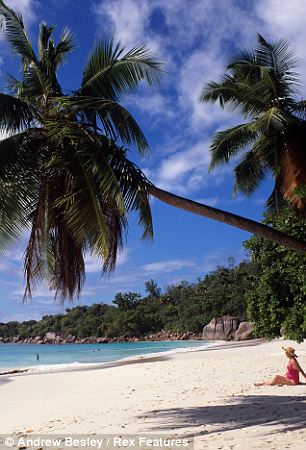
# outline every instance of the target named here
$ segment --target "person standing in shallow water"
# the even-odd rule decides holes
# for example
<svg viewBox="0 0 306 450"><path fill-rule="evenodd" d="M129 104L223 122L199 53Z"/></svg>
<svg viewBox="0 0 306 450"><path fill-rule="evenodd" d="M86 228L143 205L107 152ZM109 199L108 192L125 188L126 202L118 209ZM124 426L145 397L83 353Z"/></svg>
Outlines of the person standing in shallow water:
<svg viewBox="0 0 306 450"><path fill-rule="evenodd" d="M36 360L38 361L40 357L38 353L36 353Z"/></svg>
<svg viewBox="0 0 306 450"><path fill-rule="evenodd" d="M287 371L285 376L275 375L273 379L269 381L265 381L253 384L256 386L260 386L267 385L269 386L274 385L296 385L300 384L299 377L300 372L306 380L306 375L302 369L297 361L297 356L295 353L295 349L291 347L282 347L286 355L289 360L287 367Z"/></svg>

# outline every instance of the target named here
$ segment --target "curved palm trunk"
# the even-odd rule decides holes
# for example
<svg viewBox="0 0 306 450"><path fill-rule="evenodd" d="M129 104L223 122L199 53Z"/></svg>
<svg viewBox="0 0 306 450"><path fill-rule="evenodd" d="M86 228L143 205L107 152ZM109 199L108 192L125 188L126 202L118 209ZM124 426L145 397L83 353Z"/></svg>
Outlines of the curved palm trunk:
<svg viewBox="0 0 306 450"><path fill-rule="evenodd" d="M232 213L198 203L194 201L184 198L163 190L153 185L149 185L149 193L161 201L183 210L231 225L281 245L301 253L306 253L306 243L279 231L276 230L268 226Z"/></svg>

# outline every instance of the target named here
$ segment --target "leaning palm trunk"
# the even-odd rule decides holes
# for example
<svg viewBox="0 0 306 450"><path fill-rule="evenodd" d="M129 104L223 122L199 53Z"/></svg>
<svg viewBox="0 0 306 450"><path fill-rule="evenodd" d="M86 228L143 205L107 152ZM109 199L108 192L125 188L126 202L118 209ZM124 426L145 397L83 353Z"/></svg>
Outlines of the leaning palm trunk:
<svg viewBox="0 0 306 450"><path fill-rule="evenodd" d="M302 253L306 253L306 243L286 234L276 230L268 226L232 213L215 208L184 198L163 190L153 185L149 185L149 193L161 201L176 207L190 212L199 215L230 225L264 238L273 242L284 246L288 248Z"/></svg>

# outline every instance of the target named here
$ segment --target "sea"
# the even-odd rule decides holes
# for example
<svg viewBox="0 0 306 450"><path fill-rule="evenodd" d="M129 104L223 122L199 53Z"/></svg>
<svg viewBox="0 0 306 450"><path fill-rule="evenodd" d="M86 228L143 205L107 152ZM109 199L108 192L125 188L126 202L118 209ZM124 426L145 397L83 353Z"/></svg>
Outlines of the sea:
<svg viewBox="0 0 306 450"><path fill-rule="evenodd" d="M3 372L16 369L28 369L29 372L34 372L75 370L106 367L140 361L144 359L162 356L166 356L174 353L200 350L216 344L218 341L190 340L185 341L152 341L122 342L99 344L15 344L11 343L5 344L0 344L0 373Z"/></svg>

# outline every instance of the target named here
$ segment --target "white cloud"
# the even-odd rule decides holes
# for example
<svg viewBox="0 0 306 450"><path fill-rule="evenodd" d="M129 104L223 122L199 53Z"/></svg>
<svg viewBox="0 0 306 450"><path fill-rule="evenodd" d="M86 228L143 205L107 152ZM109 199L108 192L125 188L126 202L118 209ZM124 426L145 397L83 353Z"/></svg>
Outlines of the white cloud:
<svg viewBox="0 0 306 450"><path fill-rule="evenodd" d="M103 0L96 4L95 8L98 24L103 25L103 30L113 34L116 38L129 45L136 45L145 44L163 60L169 75L163 79L163 85L167 84L177 91L176 104L172 104L172 113L179 106L194 127L204 120L206 126L216 121L220 115L225 116L220 108L209 105L199 105L198 99L201 88L206 80L215 78L223 70L224 61L220 54L220 47L223 36L220 29L225 29L219 16L219 10L211 0L205 2L178 0L167 2L159 0ZM152 105L154 111L159 107L159 113L164 116L167 99L164 95L149 92L147 96L135 96L139 110L148 112ZM155 28L150 27L150 21L157 10L164 19L167 34ZM200 45L199 50L189 52L189 48L193 48L195 39L199 39ZM215 27L211 22L212 15L218 23L217 34ZM214 36L214 46L211 42L210 36Z"/></svg>
<svg viewBox="0 0 306 450"><path fill-rule="evenodd" d="M147 1L121 0L110 0L106 1L102 1L94 7L96 15L97 14L99 22L104 22L104 33L107 26L108 31L112 31L117 39L121 40L123 44L129 43L130 45L136 44L140 45L142 43L144 35L144 31L147 27L151 9ZM108 20L104 21L106 17Z"/></svg>
<svg viewBox="0 0 306 450"><path fill-rule="evenodd" d="M150 118L149 125L151 129L157 128L159 124L169 120L175 120L176 113L171 103L170 99L155 90L151 89L149 92L147 89L143 89L143 94L135 94L128 96L126 106L127 104L127 108L133 107L140 113L145 115L147 119Z"/></svg>
<svg viewBox="0 0 306 450"><path fill-rule="evenodd" d="M210 159L207 142L203 141L198 143L190 148L173 154L163 159L160 163L156 171L156 184L160 187L166 189L176 189L176 192L182 193L193 187L194 183L198 186L203 181L203 177L206 175ZM188 181L183 184L182 181L188 174Z"/></svg>
<svg viewBox="0 0 306 450"><path fill-rule="evenodd" d="M289 36L293 37L297 35L295 39L303 38L306 34L305 27L306 3L300 0L290 0L290 2L284 2L281 0L260 0L254 4L256 13L263 22L269 26L270 34L279 35L286 34L289 38Z"/></svg>
<svg viewBox="0 0 306 450"><path fill-rule="evenodd" d="M232 169L231 165L220 166L211 173L208 172L210 161L209 140L199 140L197 143L189 148L176 152L162 159L155 168L155 170L151 169L145 172L151 176L149 178L159 187L163 189L172 191L178 194L186 194L190 197L206 188L219 185L223 182L225 177L231 173Z"/></svg>
<svg viewBox="0 0 306 450"><path fill-rule="evenodd" d="M94 5L94 11L96 15L98 27L98 35L101 35L101 29L106 33L115 37L115 40L120 40L122 44L128 44L129 48L134 46L145 45L154 53L158 53L159 57L170 62L172 56L167 53L163 37L159 33L154 31L150 26L150 21L153 12L159 4L159 0L101 0Z"/></svg>
<svg viewBox="0 0 306 450"><path fill-rule="evenodd" d="M172 259L174 260L168 260L157 262L146 264L142 266L142 270L143 270L147 273L153 274L164 273L174 272L184 268L190 267L189 268L194 266L194 263L188 260L176 259Z"/></svg>

